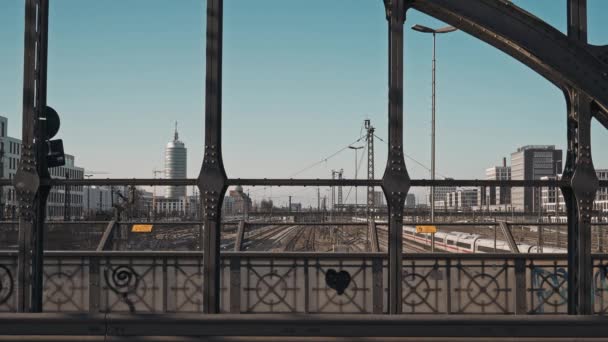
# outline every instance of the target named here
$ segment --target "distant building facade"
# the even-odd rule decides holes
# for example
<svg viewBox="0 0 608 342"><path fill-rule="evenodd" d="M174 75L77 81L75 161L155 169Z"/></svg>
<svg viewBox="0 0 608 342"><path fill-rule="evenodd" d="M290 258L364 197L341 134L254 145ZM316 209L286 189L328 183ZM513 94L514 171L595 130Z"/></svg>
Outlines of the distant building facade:
<svg viewBox="0 0 608 342"><path fill-rule="evenodd" d="M52 187L47 202L47 220L63 220L65 215L71 220L80 218L83 214L83 186L69 186L66 193L66 187L62 186ZM7 179L13 179L17 171L20 160L22 143L20 139L8 136L8 120L5 116L0 116L0 178ZM50 178L59 179L84 179L84 169L75 165L75 156L66 154L65 157L65 165L60 167L49 168ZM15 189L11 186L6 186L0 192L0 210L2 217L16 218L18 203Z"/></svg>
<svg viewBox="0 0 608 342"><path fill-rule="evenodd" d="M408 194L407 194L405 202L405 208L412 209L416 207L416 198L415 194L410 193Z"/></svg>
<svg viewBox="0 0 608 342"><path fill-rule="evenodd" d="M477 201L477 205L480 209L499 210L511 210L511 189L507 187L495 186L497 187L483 187L478 189ZM485 180L511 180L511 167L507 165L506 158L503 158L503 166L496 166L486 169L485 173L486 175Z"/></svg>
<svg viewBox="0 0 608 342"><path fill-rule="evenodd" d="M563 195L560 189L555 187L542 187L541 193L542 203L542 211L545 213L565 213L566 209ZM608 213L608 187L603 187L598 189L593 205L593 209L602 213ZM597 169L596 173L599 180L608 180L608 169ZM543 180L550 180L561 179L562 175L560 175L540 178Z"/></svg>
<svg viewBox="0 0 608 342"><path fill-rule="evenodd" d="M176 125L174 135L174 139L167 143L165 150L165 162L164 173L166 179L183 179L187 178L187 150L184 143L180 141L177 129L177 122ZM166 193L165 197L168 199L177 199L182 200L182 205L187 201L185 200L186 194L186 186L171 186L166 188ZM167 202L167 204L173 203L178 204L179 201Z"/></svg>
<svg viewBox="0 0 608 342"><path fill-rule="evenodd" d="M470 210L477 205L478 199L478 189L458 189L455 191L447 194L447 201L446 199L448 209L457 210Z"/></svg>
<svg viewBox="0 0 608 342"><path fill-rule="evenodd" d="M292 211L298 212L302 211L302 204L298 202L299 203L291 203L290 206L289 210Z"/></svg>
<svg viewBox="0 0 608 342"><path fill-rule="evenodd" d="M384 191L374 191L373 196L374 194L374 206L377 207L377 208L386 206L385 201Z"/></svg>
<svg viewBox="0 0 608 342"><path fill-rule="evenodd" d="M562 168L562 151L558 149L553 145L529 145L518 148L517 151L511 154L511 180L539 180L545 177L554 177L559 173ZM539 188L525 187L515 187L511 189L511 200L514 210L532 212L538 212L541 208L541 192Z"/></svg>
<svg viewBox="0 0 608 342"><path fill-rule="evenodd" d="M230 190L227 197L225 195L222 208L223 215L247 215L251 209L252 205L252 202L249 196L243 192L243 188L241 186L237 186L234 190Z"/></svg>
<svg viewBox="0 0 608 342"><path fill-rule="evenodd" d="M86 213L103 212L112 210L112 206L114 203L118 203L118 195L112 191L110 187L104 186L84 186L83 189L83 198L84 212Z"/></svg>
<svg viewBox="0 0 608 342"><path fill-rule="evenodd" d="M434 196L435 208L439 209L447 207L447 194L453 192L457 190L457 186L438 186L434 188ZM431 190L429 187L429 196L428 194L429 203L431 203ZM446 180L453 180L453 178L446 178Z"/></svg>

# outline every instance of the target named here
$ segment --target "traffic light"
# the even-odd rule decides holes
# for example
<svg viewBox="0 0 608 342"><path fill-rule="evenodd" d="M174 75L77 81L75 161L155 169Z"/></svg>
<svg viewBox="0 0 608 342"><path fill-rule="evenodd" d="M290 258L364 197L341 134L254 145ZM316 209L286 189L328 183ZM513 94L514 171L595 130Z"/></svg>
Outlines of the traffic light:
<svg viewBox="0 0 608 342"><path fill-rule="evenodd" d="M46 131L47 153L46 160L47 158L47 166L52 167L65 166L65 157L64 152L63 143L61 139L50 140L52 138L58 133L60 125L60 121L58 113L54 109L47 105L45 110L46 118Z"/></svg>

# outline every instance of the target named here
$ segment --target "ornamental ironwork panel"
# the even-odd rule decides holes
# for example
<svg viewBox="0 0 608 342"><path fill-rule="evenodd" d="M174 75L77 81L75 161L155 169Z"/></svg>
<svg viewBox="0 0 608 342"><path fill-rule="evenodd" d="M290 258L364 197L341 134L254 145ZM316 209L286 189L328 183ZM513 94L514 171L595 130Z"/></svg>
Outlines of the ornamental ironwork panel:
<svg viewBox="0 0 608 342"><path fill-rule="evenodd" d="M568 282L567 261L563 260L545 261L529 260L526 267L526 271L528 299L527 306L529 314L567 314Z"/></svg>
<svg viewBox="0 0 608 342"><path fill-rule="evenodd" d="M432 314L449 312L450 293L448 285L449 268L444 260L406 260L403 262L402 285L402 313L428 313Z"/></svg>
<svg viewBox="0 0 608 342"><path fill-rule="evenodd" d="M325 260L318 258L308 261L308 277L307 282L310 289L308 311L314 313L373 313L374 309L373 295L374 281L378 278L374 277L375 268L372 259ZM342 286L333 286L332 281L334 277L343 282Z"/></svg>
<svg viewBox="0 0 608 342"><path fill-rule="evenodd" d="M44 289L43 298L43 310L46 312L79 312L88 311L89 305L89 262L88 258L80 257L67 257L63 258L47 258L44 265L43 284Z"/></svg>
<svg viewBox="0 0 608 342"><path fill-rule="evenodd" d="M603 257L599 257L594 260L593 277L593 281L594 289L593 287L594 305L594 313L601 315L607 315L608 311L608 259Z"/></svg>
<svg viewBox="0 0 608 342"><path fill-rule="evenodd" d="M202 281L203 283L202 262L202 258L169 258L166 262L166 266L164 266L163 281L165 285L163 293L164 295L163 301L164 311L175 312L202 312L203 308Z"/></svg>
<svg viewBox="0 0 608 342"><path fill-rule="evenodd" d="M278 313L287 312L310 313L381 313L387 310L383 294L386 290L386 263L380 258L348 258L342 259L330 256L326 258L304 256L295 258L244 257L231 256L229 262L224 258L222 265L223 273L223 284L230 284L228 293L222 293L222 312L243 313Z"/></svg>
<svg viewBox="0 0 608 342"><path fill-rule="evenodd" d="M16 290L17 284L16 279L17 261L17 257L4 257L0 257L0 312L12 312L16 311Z"/></svg>
<svg viewBox="0 0 608 342"><path fill-rule="evenodd" d="M515 284L514 264L512 260L504 259L496 260L452 260L450 267L450 300L451 308L450 313L461 314L489 314L514 314L515 302L515 296L514 292Z"/></svg>
<svg viewBox="0 0 608 342"><path fill-rule="evenodd" d="M304 312L306 288L305 261L301 259L269 259L245 258L240 261L241 289L240 307L242 313L269 313L292 312Z"/></svg>
<svg viewBox="0 0 608 342"><path fill-rule="evenodd" d="M127 258L114 257L102 259L100 267L101 280L100 307L101 312L202 312L203 299L202 294L203 266L201 257L155 257L143 258L139 257Z"/></svg>

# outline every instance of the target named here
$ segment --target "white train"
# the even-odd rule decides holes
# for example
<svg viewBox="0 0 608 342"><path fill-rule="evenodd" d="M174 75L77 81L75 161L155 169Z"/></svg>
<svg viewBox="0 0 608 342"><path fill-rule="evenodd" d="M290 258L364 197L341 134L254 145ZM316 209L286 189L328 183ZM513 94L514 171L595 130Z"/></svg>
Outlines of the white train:
<svg viewBox="0 0 608 342"><path fill-rule="evenodd" d="M510 252L510 248L506 242L498 239L495 247L495 240L484 238L480 235L461 232L437 232L435 235L435 249L455 253L503 253ZM403 231L404 238L418 244L429 246L431 245L431 234L425 233L416 233L415 227L408 226L404 226ZM521 243L517 243L520 253L539 253L539 246ZM567 250L563 248L547 247L542 247L542 253L567 253Z"/></svg>

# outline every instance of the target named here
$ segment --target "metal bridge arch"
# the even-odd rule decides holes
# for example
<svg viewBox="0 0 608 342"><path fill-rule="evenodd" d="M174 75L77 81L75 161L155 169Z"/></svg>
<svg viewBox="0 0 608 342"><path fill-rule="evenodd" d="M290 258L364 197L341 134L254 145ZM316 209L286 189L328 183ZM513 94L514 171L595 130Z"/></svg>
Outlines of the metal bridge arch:
<svg viewBox="0 0 608 342"><path fill-rule="evenodd" d="M539 18L506 0L476 0L472 1L452 0L410 0L408 6L443 21L460 29L502 51L526 65L566 92L570 88L578 89L589 96L599 107L594 114L596 118L604 127L608 128L608 46L593 46L569 37ZM586 37L586 26L583 30Z"/></svg>

